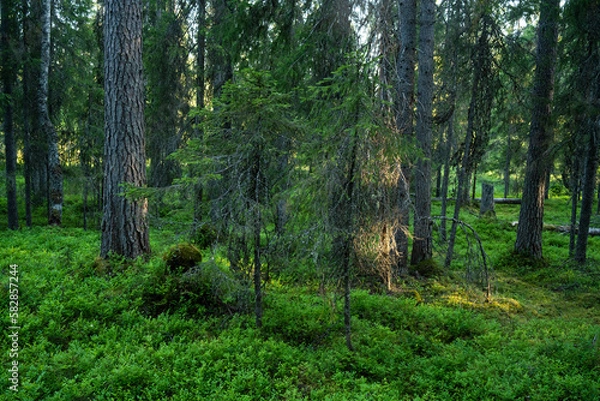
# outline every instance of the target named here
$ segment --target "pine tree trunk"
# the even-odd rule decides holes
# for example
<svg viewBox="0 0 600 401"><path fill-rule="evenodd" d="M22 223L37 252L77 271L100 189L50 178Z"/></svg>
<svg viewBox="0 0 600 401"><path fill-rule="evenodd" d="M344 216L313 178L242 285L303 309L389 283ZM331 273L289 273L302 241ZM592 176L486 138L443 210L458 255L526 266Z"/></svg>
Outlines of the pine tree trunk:
<svg viewBox="0 0 600 401"><path fill-rule="evenodd" d="M434 48L435 0L421 0L419 24L420 22L418 68L419 72L418 83L416 133L417 144L423 155L417 161L414 173L415 179L415 216L413 245L411 257L411 264L415 265L432 257L431 208L431 197L432 115L432 109L434 85L433 79L434 65L433 54Z"/></svg>
<svg viewBox="0 0 600 401"><path fill-rule="evenodd" d="M414 134L414 88L416 45L416 0L398 0L398 5L400 32L400 47L397 62L396 108L397 108L396 125L400 135L410 141ZM396 274L408 268L408 238L405 230L409 225L411 199L410 198L410 183L411 171L408 163L404 162L400 165L401 173L397 183L398 205L402 227L396 229L394 234L398 259L396 270Z"/></svg>
<svg viewBox="0 0 600 401"><path fill-rule="evenodd" d="M142 188L146 180L144 125L144 84L142 72L142 0L123 2L119 0L105 0L104 36L105 108L104 188L101 257L107 257L111 252L129 258L134 258L150 252L147 216L147 199L130 199L121 195L124 184Z"/></svg>
<svg viewBox="0 0 600 401"><path fill-rule="evenodd" d="M58 135L50 118L48 108L49 73L50 69L50 56L51 22L52 0L43 0L42 7L42 32L40 85L38 91L38 102L40 126L47 140L48 180L48 224L61 226L62 220L63 196L63 186L62 171L58 146Z"/></svg>
<svg viewBox="0 0 600 401"><path fill-rule="evenodd" d="M13 85L17 77L16 61L14 59L14 39L17 35L17 13L15 1L3 1L1 8L0 42L1 62L2 64L1 77L3 89L3 95L7 98L3 101L4 121L4 139L6 159L6 181L7 211L8 229L15 230L19 229L16 173L17 167L17 153L13 119L14 110L13 106L14 102L13 97Z"/></svg>
<svg viewBox="0 0 600 401"><path fill-rule="evenodd" d="M557 51L558 25L560 9L559 0L542 0L537 38L536 69L534 77L532 118L530 127L529 142L524 187L515 247L515 251L524 255L538 259L542 257L542 234L546 178L551 161L549 150L553 139L551 113L554 83L554 74Z"/></svg>

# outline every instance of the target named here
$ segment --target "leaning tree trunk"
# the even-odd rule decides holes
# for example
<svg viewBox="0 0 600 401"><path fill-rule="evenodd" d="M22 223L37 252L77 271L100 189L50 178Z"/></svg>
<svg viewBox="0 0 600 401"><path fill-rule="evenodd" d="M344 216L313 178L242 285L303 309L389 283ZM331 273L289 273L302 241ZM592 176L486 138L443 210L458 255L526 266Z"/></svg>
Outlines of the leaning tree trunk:
<svg viewBox="0 0 600 401"><path fill-rule="evenodd" d="M0 44L1 60L2 65L1 76L3 88L3 93L6 97L3 103L4 107L4 137L6 160L6 184L8 228L16 231L19 227L18 215L17 192L16 174L17 166L17 153L14 129L13 118L14 112L12 94L13 96L13 85L17 77L17 68L13 53L14 39L17 33L17 14L15 1L4 1L1 8Z"/></svg>
<svg viewBox="0 0 600 401"><path fill-rule="evenodd" d="M422 155L417 161L414 173L415 179L415 198L414 235L411 259L411 264L415 265L432 257L431 208L431 183L432 111L434 84L433 80L434 64L433 56L434 48L435 0L421 0L420 11L419 55L416 134L417 143Z"/></svg>
<svg viewBox="0 0 600 401"><path fill-rule="evenodd" d="M554 74L557 51L558 25L560 11L559 0L542 0L538 30L536 61L536 69L534 78L532 118L530 128L529 143L524 187L515 247L515 252L538 259L542 258L542 234L546 178L551 161L549 153L551 144L553 139L551 113L554 83Z"/></svg>
<svg viewBox="0 0 600 401"><path fill-rule="evenodd" d="M101 257L107 257L111 252L131 259L150 252L148 225L146 220L147 206L147 199L133 199L122 196L123 185L138 187L144 186L146 179L146 168L144 130L144 84L142 72L142 0L132 0L124 3L119 0L105 0L104 36L105 110L104 186Z"/></svg>
<svg viewBox="0 0 600 401"><path fill-rule="evenodd" d="M42 31L40 85L38 91L38 103L40 124L42 131L47 139L48 149L48 153L47 157L48 163L48 223L51 225L61 225L62 221L63 193L63 189L62 172L58 147L58 136L53 124L50 119L48 108L48 96L50 60L51 20L51 12L52 0L44 0L42 4Z"/></svg>
<svg viewBox="0 0 600 401"><path fill-rule="evenodd" d="M491 54L489 40L489 16L483 15L481 19L482 28L473 57L473 78L471 92L471 98L468 113L465 141L461 163L458 173L458 181L453 218L448 243L448 247L444 263L445 267L449 267L452 261L461 206L470 202L469 195L469 179L471 172L476 170L474 166L482 154L482 147L486 145L484 139L489 131L489 125L493 92L491 87L493 79L491 65Z"/></svg>

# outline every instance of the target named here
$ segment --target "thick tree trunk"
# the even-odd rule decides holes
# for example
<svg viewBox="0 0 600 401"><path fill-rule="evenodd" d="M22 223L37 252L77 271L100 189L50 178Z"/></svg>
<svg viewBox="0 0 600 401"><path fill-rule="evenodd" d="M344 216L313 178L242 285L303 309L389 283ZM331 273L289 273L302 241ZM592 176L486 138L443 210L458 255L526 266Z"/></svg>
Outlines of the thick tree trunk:
<svg viewBox="0 0 600 401"><path fill-rule="evenodd" d="M414 90L416 46L416 29L417 11L416 0L398 0L398 5L400 32L400 47L397 62L397 73L396 98L395 103L397 111L396 124L399 133L409 141L414 137ZM396 274L407 269L408 263L408 245L407 228L409 224L411 199L410 198L410 185L411 169L409 163L405 161L400 165L401 171L397 184L398 192L398 205L402 227L396 229L394 234L396 245L397 261Z"/></svg>
<svg viewBox="0 0 600 401"><path fill-rule="evenodd" d="M533 107L524 187L515 247L516 252L538 259L542 257L542 233L546 179L551 161L549 150L553 139L551 113L554 83L554 74L557 51L558 25L560 11L559 0L542 0L537 38L536 64L532 101Z"/></svg>
<svg viewBox="0 0 600 401"><path fill-rule="evenodd" d="M145 185L146 177L144 127L144 84L142 72L142 0L123 2L119 0L105 0L104 38L105 106L104 198L101 256L106 258L111 252L129 258L134 258L150 252L148 225L146 220L147 199L130 199L121 195L124 184L139 187Z"/></svg>
<svg viewBox="0 0 600 401"><path fill-rule="evenodd" d="M419 35L418 80L416 135L417 143L422 155L417 162L415 170L415 216L413 245L411 257L411 264L415 265L432 257L431 208L431 196L432 116L432 111L434 84L433 80L434 64L433 56L434 46L435 0L421 0L420 9L420 31Z"/></svg>
<svg viewBox="0 0 600 401"><path fill-rule="evenodd" d="M17 72L15 56L15 45L14 40L17 35L17 13L15 1L4 1L1 7L0 42L1 62L2 64L1 77L3 89L3 95L7 98L3 100L4 122L4 139L6 159L6 181L7 211L8 229L15 230L19 229L16 173L17 167L17 153L13 119L14 112L13 85L17 77Z"/></svg>
<svg viewBox="0 0 600 401"><path fill-rule="evenodd" d="M48 100L50 61L51 20L52 0L43 0L42 7L42 30L40 83L38 91L38 103L40 126L47 140L48 180L48 223L51 225L61 225L62 221L63 195L63 188L62 169L60 163L60 157L58 147L58 136L53 124L50 119L48 107Z"/></svg>

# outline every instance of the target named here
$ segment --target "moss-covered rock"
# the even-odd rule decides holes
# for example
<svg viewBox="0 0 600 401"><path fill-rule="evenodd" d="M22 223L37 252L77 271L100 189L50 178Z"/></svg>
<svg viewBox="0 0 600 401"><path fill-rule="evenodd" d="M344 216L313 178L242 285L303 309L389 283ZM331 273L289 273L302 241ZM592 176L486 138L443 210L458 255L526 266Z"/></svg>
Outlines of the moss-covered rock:
<svg viewBox="0 0 600 401"><path fill-rule="evenodd" d="M202 260L202 254L193 244L183 243L172 246L164 255L163 258L165 260L168 271L172 273L181 272L199 264Z"/></svg>

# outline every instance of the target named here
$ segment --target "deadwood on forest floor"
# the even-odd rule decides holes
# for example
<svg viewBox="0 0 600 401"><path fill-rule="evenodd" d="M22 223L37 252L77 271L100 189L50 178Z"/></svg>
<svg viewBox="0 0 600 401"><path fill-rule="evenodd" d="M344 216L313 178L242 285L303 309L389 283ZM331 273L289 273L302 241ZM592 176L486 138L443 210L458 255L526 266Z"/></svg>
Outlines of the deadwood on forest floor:
<svg viewBox="0 0 600 401"><path fill-rule="evenodd" d="M557 225L543 223L543 229L549 231L553 231L561 233L570 233L571 229L571 225ZM600 236L600 228L590 227L588 231L588 236ZM518 221L511 222L511 226L515 227L518 225ZM578 227L575 227L575 232L578 233Z"/></svg>
<svg viewBox="0 0 600 401"><path fill-rule="evenodd" d="M494 203L497 204L521 204L521 198L494 198ZM439 201L443 200L439 197L436 197L431 199L434 201ZM475 198L474 201L476 202L480 202L482 198ZM455 201L455 198L449 198L446 200Z"/></svg>

